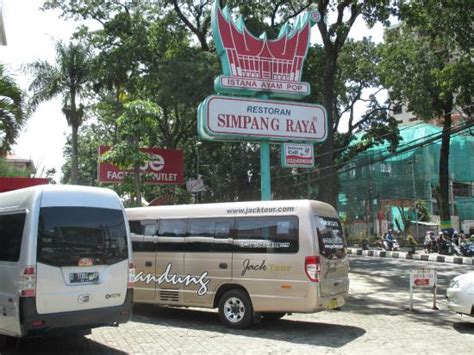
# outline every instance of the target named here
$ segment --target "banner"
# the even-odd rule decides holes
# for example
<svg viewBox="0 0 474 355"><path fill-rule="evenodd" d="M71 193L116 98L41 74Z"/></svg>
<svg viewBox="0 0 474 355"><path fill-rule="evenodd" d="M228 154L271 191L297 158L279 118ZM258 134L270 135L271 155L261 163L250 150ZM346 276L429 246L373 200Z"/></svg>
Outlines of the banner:
<svg viewBox="0 0 474 355"><path fill-rule="evenodd" d="M151 184L184 184L184 158L182 150L175 150L155 148L141 148L140 150L149 154L151 159L144 166L140 167L141 174L147 176L145 182ZM100 182L113 183L121 183L126 175L133 175L133 170L128 170L124 171L112 164L103 162L99 162L98 167L98 179ZM110 146L99 146L99 157L109 150Z"/></svg>

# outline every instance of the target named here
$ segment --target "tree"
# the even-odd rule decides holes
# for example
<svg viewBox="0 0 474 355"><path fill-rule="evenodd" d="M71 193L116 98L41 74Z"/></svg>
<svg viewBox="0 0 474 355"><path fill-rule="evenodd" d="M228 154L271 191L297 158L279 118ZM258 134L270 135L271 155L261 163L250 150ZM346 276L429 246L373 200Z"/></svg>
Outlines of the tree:
<svg viewBox="0 0 474 355"><path fill-rule="evenodd" d="M45 9L60 9L65 17L96 20L102 25L99 30L80 29L76 35L98 50L95 86L102 106L107 99L108 115L99 118L114 123L123 111L123 102L140 99L153 101L161 107L162 113L152 145L171 148L180 147L186 151L185 160L197 158L193 144L196 140L196 109L199 102L212 92L213 78L219 74L219 65L210 33L210 18L211 0L159 0L152 2L108 2L80 0L50 0L45 5ZM374 45L368 41L346 45L347 36L356 18L360 16L372 23L388 18L390 7L379 2L355 1L321 1L314 2L327 21L319 26L325 45L312 48L308 56L307 67L303 72L304 79L313 85L313 94L308 100L330 106L329 129L330 142L321 146L318 152L321 156L317 179L320 183L319 197L335 205L338 189L336 169L352 156L339 147L347 146L356 131L366 130L368 138L357 149L362 150L377 142L377 136L396 129L375 101L361 121L353 115L350 133L338 134L342 113L353 111L354 103L362 98L359 91L378 84L372 73ZM252 192L245 196L253 196L259 163L248 154L255 154L255 145L244 143L205 143L206 147L220 147L220 154L209 153L206 163L215 166L214 172L221 171L225 179L212 179L213 192L209 191L203 194L206 198L238 198L235 193ZM305 0L287 1L260 0L255 2L230 0L225 3L243 16L247 27L254 35L266 31L269 38L275 37L284 21L291 20L308 8L310 2ZM306 187L310 180L314 184L314 177L285 172L285 177L274 184L275 197L308 196ZM351 71L356 53L363 55L362 60L357 60L357 73ZM278 166L278 150L273 146L271 160ZM306 186L295 193L291 186L295 183ZM336 14L336 23L328 24L331 12ZM282 170L274 167L272 175L276 177ZM344 47L347 51L347 59L343 58ZM312 198L315 193L317 189L311 189Z"/></svg>
<svg viewBox="0 0 474 355"><path fill-rule="evenodd" d="M380 74L384 83L391 91L391 98L404 105L417 116L425 120L440 119L443 127L439 165L439 185L437 189L437 198L442 221L450 221L449 198L449 151L453 112L457 108L466 120L472 120L472 107L474 68L472 62L469 42L472 46L472 28L474 4L444 0L435 2L427 1L411 2L401 9L401 19L406 21L396 29L389 32L381 52L382 59L380 67Z"/></svg>
<svg viewBox="0 0 474 355"><path fill-rule="evenodd" d="M67 45L59 41L56 45L56 63L53 65L45 61L37 61L28 65L28 69L35 76L29 88L33 93L29 105L31 111L33 111L38 107L40 103L51 99L57 96L62 96L62 111L66 119L68 124L72 129L72 155L71 178L72 183L78 183L78 131L84 120L85 106L79 101L83 99L89 78L89 65L90 55L89 50L84 45L71 43Z"/></svg>
<svg viewBox="0 0 474 355"><path fill-rule="evenodd" d="M339 57L345 45L350 31L356 19L361 15L370 26L379 21L387 21L390 13L395 9L385 2L363 1L331 1L327 0L309 1L278 1L263 0L256 2L252 2L250 7L248 1L227 1L229 7L237 7L240 13L246 17L246 23L250 23L249 30L253 31L257 29L275 33L277 28L284 22L295 17L309 7L311 3L315 3L324 20L317 23L323 42L324 58L322 74L323 84L321 88L321 102L327 111L329 132L327 140L321 145L320 154L319 198L324 201L336 206L338 191L338 184L333 182L337 179L336 148L338 125L337 108L338 102L338 90L337 83ZM162 3L171 4L179 17L189 29L193 33L198 37L202 50L207 51L211 46L203 43L203 38L208 38L209 11L203 9L210 6L211 1L201 1L197 7L194 2L185 0L169 0ZM335 22L329 23L330 14L335 14ZM264 19L270 19L270 26L262 24Z"/></svg>
<svg viewBox="0 0 474 355"><path fill-rule="evenodd" d="M10 146L14 143L21 129L26 121L27 116L25 111L24 98L23 92L15 82L11 76L9 76L3 64L0 63L0 133L3 137L3 142L0 146L0 156L4 155L4 153L10 150Z"/></svg>
<svg viewBox="0 0 474 355"><path fill-rule="evenodd" d="M147 143L152 134L155 123L159 118L161 114L161 110L154 104L148 101L137 100L132 102L125 104L123 113L119 118L117 123L118 127L118 131L121 139L103 156L103 160L115 164L122 170L131 170L133 173L133 180L135 203L136 206L141 206L142 196L141 190L142 179L140 167L150 160L150 155L139 150Z"/></svg>

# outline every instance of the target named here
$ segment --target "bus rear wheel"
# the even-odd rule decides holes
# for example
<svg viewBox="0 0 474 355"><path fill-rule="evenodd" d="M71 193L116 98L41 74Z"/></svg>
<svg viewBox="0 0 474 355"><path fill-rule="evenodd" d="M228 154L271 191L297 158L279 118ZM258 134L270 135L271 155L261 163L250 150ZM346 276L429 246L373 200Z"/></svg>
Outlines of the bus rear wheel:
<svg viewBox="0 0 474 355"><path fill-rule="evenodd" d="M252 325L253 319L253 308L250 299L246 293L237 289L232 289L234 290L227 291L221 298L219 302L219 317L222 323L229 328L244 329Z"/></svg>

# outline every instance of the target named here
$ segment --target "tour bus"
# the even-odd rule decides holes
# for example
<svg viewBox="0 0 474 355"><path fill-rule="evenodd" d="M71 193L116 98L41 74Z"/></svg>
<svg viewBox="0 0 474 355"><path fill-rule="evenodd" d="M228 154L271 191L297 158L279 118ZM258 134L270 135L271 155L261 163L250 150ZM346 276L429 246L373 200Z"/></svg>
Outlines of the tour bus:
<svg viewBox="0 0 474 355"><path fill-rule="evenodd" d="M131 317L134 271L131 259L131 242L124 208L117 194L109 189L75 186L41 185L0 194L0 337L3 343L10 337L19 337L72 332L86 335L94 327L124 323Z"/></svg>
<svg viewBox="0 0 474 355"><path fill-rule="evenodd" d="M245 328L262 318L277 320L289 313L309 313L342 307L349 290L347 247L337 212L329 204L310 200L275 201L244 202L127 208L126 212L129 220L136 273L134 293L134 302L186 307L218 308L219 317L223 324L232 328Z"/></svg>

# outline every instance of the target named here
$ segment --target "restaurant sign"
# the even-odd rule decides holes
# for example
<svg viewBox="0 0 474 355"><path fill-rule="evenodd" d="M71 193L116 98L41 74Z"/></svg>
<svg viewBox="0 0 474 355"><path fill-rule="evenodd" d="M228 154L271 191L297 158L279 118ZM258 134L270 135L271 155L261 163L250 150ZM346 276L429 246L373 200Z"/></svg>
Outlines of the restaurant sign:
<svg viewBox="0 0 474 355"><path fill-rule="evenodd" d="M281 162L283 167L296 168L303 168L314 167L314 150L312 144L302 144L286 143L281 146Z"/></svg>
<svg viewBox="0 0 474 355"><path fill-rule="evenodd" d="M198 132L201 138L209 140L226 141L255 140L259 141L288 142L321 142L325 140L328 134L327 125L327 115L323 106L315 104L283 101L219 96L211 95L200 104L198 111Z"/></svg>

